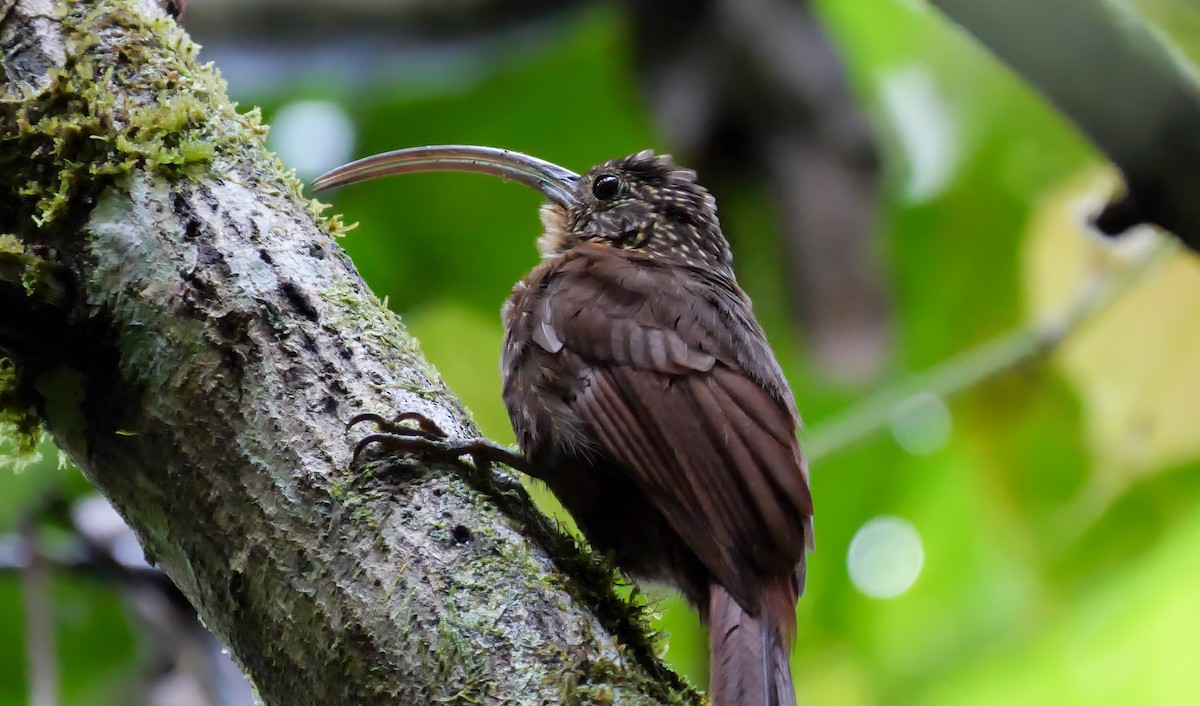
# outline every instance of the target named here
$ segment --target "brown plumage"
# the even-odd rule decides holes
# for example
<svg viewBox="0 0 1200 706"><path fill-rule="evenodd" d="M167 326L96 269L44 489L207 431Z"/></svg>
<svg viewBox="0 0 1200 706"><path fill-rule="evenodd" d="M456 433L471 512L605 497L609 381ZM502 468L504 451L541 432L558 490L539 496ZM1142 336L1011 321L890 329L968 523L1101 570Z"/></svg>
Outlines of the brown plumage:
<svg viewBox="0 0 1200 706"><path fill-rule="evenodd" d="M795 604L804 586L805 552L812 540L812 505L806 468L796 436L798 419L791 393L731 268L731 255L717 219L714 200L689 171L647 151L599 165L580 177L563 171L532 176L521 161L523 180L551 196L541 213L545 231L538 242L544 261L518 283L503 310L506 333L502 362L505 402L524 457L520 466L548 484L594 547L609 553L627 574L676 584L709 626L711 655L710 695L713 706L782 706L795 703L787 657L795 640ZM416 148L341 177L341 183L366 175L417 170L412 152L453 148ZM514 175L487 163L458 161L459 169Z"/></svg>

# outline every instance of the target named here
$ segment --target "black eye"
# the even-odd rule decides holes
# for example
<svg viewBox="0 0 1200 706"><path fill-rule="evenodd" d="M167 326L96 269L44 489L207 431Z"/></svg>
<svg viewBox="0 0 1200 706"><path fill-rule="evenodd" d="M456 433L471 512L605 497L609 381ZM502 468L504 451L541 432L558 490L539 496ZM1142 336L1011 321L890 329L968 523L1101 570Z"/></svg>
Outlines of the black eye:
<svg viewBox="0 0 1200 706"><path fill-rule="evenodd" d="M620 186L620 180L617 176L610 174L603 174L595 179L592 189L593 196L597 199L603 201L609 200L616 196Z"/></svg>

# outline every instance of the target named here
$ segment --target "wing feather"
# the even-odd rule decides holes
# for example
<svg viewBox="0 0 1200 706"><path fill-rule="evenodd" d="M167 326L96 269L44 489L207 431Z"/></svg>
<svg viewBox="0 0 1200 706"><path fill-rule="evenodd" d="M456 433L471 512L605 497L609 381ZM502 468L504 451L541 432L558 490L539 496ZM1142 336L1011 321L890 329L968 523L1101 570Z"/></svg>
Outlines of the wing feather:
<svg viewBox="0 0 1200 706"><path fill-rule="evenodd" d="M573 407L593 432L598 447L626 469L700 561L743 605L753 606L757 600L754 577L745 575L747 566L770 575L788 574L801 562L811 535L812 505L804 463L795 434L798 422L787 386L744 297L734 289L711 297L675 272L650 270L604 248L580 247L568 254L549 277L544 293L549 308L536 307L547 342L562 342L563 351L579 358L581 383Z"/></svg>

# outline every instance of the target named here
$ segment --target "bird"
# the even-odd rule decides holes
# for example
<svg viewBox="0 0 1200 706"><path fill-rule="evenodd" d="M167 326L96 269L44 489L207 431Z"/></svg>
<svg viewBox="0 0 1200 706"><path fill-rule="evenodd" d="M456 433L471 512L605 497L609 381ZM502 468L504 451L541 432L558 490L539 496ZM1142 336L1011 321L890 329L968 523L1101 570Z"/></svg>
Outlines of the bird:
<svg viewBox="0 0 1200 706"><path fill-rule="evenodd" d="M793 395L733 270L731 252L717 216L715 198L698 182L696 173L649 149L608 161L581 174L519 152L484 146L441 145L401 149L358 160L315 179L313 189L322 190L384 176L429 171L464 171L498 176L538 190L546 199L539 212L543 230L537 244L542 260L515 285L502 310L505 333L501 361L504 399L520 454L482 439L453 440L422 415L406 411L391 419L364 413L351 422L373 421L381 431L362 438L354 453L379 442L399 450L425 450L482 462L503 462L545 483L574 519L583 536L631 578L673 584L698 613L710 632L709 700L713 706L793 706L796 701L789 660L796 638L795 610L805 585L807 552L813 548L813 508L807 465L797 437L800 421Z"/></svg>

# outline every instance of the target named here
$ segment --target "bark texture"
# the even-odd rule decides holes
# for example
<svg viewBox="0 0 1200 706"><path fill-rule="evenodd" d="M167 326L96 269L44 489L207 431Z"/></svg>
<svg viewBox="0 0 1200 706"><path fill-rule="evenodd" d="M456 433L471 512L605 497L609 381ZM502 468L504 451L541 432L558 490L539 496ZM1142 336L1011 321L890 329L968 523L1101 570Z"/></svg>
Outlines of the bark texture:
<svg viewBox="0 0 1200 706"><path fill-rule="evenodd" d="M478 433L397 321L369 292L334 239L340 223L320 218L264 146L256 114L237 114L212 69L195 64L195 47L151 0L0 0L0 351L13 363L0 367L0 401L8 418L40 417L58 444L123 514L149 552L232 650L268 704L576 703L695 703L699 696L658 662L639 611L613 596L611 573L540 516L510 478L407 460L377 459L376 473L351 472L346 420L359 411L418 410L458 436Z"/></svg>

